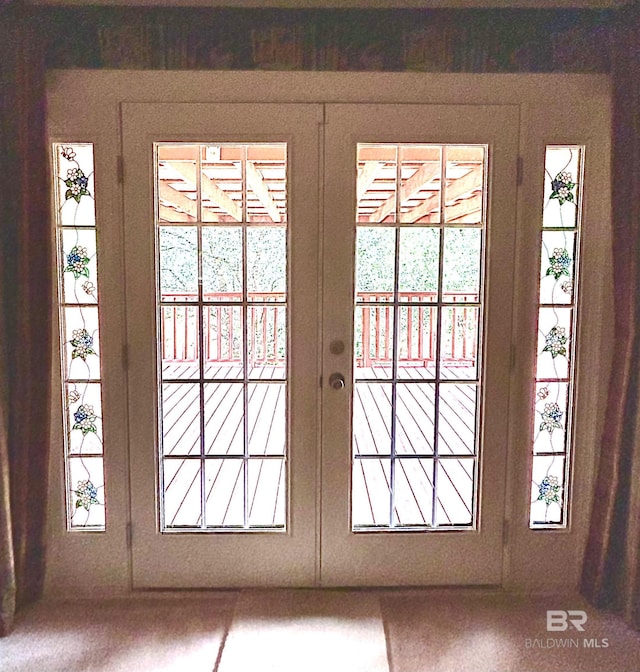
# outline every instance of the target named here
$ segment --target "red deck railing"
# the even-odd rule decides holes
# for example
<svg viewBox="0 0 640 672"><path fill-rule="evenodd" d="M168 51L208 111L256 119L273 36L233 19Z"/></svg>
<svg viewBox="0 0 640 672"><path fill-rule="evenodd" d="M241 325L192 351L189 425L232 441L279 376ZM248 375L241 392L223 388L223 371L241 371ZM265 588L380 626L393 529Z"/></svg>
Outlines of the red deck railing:
<svg viewBox="0 0 640 672"><path fill-rule="evenodd" d="M241 293L223 293L207 293L202 297L206 303L200 324L195 295L191 294L163 294L162 317L162 357L164 362L196 361L199 348L199 330L202 325L204 362L241 363L242 347ZM388 304L393 298L393 292L359 292L357 296L356 317L356 360L359 367L391 366L393 349L393 305ZM426 366L434 362L436 349L437 307L429 305L438 299L435 292L399 292L400 318L398 329L398 356L401 364ZM284 293L250 293L247 307L249 360L252 366L284 364L286 345L286 310ZM477 308L466 304L478 301L478 295L451 291L442 297L449 305L441 308L442 352L441 360L451 365L469 366L475 363L477 347ZM194 301L193 307L181 302Z"/></svg>

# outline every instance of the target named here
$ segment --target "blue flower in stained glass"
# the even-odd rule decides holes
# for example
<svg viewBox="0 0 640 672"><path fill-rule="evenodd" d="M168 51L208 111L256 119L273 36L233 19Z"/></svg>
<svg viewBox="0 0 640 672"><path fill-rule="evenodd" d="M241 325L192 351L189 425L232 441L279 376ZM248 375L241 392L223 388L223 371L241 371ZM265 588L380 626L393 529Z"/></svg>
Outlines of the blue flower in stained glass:
<svg viewBox="0 0 640 672"><path fill-rule="evenodd" d="M540 426L540 430L552 433L554 429L562 429L561 420L563 416L563 413L557 403L546 403L542 415L542 422Z"/></svg>
<svg viewBox="0 0 640 672"><path fill-rule="evenodd" d="M97 417L92 406L90 405L82 404L73 414L75 424L73 425L72 429L76 430L81 430L83 435L86 435L90 432L97 432L95 421Z"/></svg>
<svg viewBox="0 0 640 672"><path fill-rule="evenodd" d="M67 171L67 179L63 181L67 188L65 195L65 200L68 200L72 198L79 203L82 196L86 195L90 195L88 189L88 179L80 168L72 168Z"/></svg>
<svg viewBox="0 0 640 672"><path fill-rule="evenodd" d="M539 486L539 492L538 501L543 501L548 505L552 503L559 503L560 499L559 495L560 487L557 476L545 476Z"/></svg>
<svg viewBox="0 0 640 672"><path fill-rule="evenodd" d="M80 246L74 246L67 256L67 265L64 269L64 272L71 272L77 280L80 276L89 277L89 270L87 266L90 260L87 254L87 249Z"/></svg>
<svg viewBox="0 0 640 672"><path fill-rule="evenodd" d="M562 171L551 182L552 192L549 199L557 199L562 206L565 202L575 202L573 190L577 185L572 181L572 177L571 173Z"/></svg>
<svg viewBox="0 0 640 672"><path fill-rule="evenodd" d="M545 338L545 347L543 348L543 352L549 352L554 359L557 355L562 355L566 356L566 348L565 346L567 341L566 332L564 327L553 327L548 333Z"/></svg>
<svg viewBox="0 0 640 672"><path fill-rule="evenodd" d="M553 254L549 258L550 265L546 272L546 276L551 275L557 280L562 275L570 276L569 267L570 267L571 259L566 249L562 248L555 248Z"/></svg>
<svg viewBox="0 0 640 672"><path fill-rule="evenodd" d="M100 503L97 497L97 488L89 479L79 481L77 487L74 491L77 497L75 504L76 509L82 507L89 511L91 505Z"/></svg>
<svg viewBox="0 0 640 672"><path fill-rule="evenodd" d="M79 358L86 362L86 357L91 354L96 354L93 348L93 337L88 333L86 329L77 329L72 332L72 338L70 342L73 348L72 353L72 359Z"/></svg>

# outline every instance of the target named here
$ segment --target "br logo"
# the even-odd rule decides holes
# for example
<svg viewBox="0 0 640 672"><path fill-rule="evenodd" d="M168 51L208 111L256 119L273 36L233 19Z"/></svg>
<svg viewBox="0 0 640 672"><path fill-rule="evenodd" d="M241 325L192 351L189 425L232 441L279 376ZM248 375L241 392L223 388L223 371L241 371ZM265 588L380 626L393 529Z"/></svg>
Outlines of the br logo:
<svg viewBox="0 0 640 672"><path fill-rule="evenodd" d="M584 631L583 625L587 622L587 613L581 610L571 610L567 611L561 610L547 610L547 631L565 631L570 628L580 631Z"/></svg>

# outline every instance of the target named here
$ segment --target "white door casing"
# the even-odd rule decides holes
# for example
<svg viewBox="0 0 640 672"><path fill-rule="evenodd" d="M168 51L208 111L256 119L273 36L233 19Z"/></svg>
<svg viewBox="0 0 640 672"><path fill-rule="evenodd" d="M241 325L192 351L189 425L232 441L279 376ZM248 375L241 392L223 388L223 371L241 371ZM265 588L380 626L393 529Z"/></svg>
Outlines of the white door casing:
<svg viewBox="0 0 640 672"><path fill-rule="evenodd" d="M583 268L611 268L606 242L609 234L608 155L609 86L605 77L577 76L376 75L301 73L72 73L53 73L49 90L50 141L95 143L98 234L99 238L106 455L107 531L102 533L69 532L65 530L58 429L53 434L48 594L126 591L139 586L272 585L372 585L458 583L497 583L507 587L542 588L573 586L577 580L591 501L592 483L606 385L589 386L589 379L606 380L608 360L609 277L583 273L571 521L567 530L528 530L530 399L530 374L534 353L536 284L544 147L552 143L585 145ZM129 206L144 220L153 209L151 202L130 206L136 194L150 193L151 177L140 179L139 167L150 167L143 151L128 159L124 142L124 188L117 183L121 122L140 104L136 103L248 103L260 119L260 104L313 103L305 123L274 125L281 138L304 137L291 145L291 208L295 209L298 188L320 204L318 191L325 189L324 209L319 220L303 215L307 232L324 223L324 260L353 252L334 242L352 226L339 227L337 217L352 216L353 201L330 198L332 179L342 193L353 192L355 173L353 149L356 142L473 142L489 144L489 205L504 213L512 202L511 222L494 210L490 216L487 280L487 390L485 409L511 387L506 416L497 412L490 431L503 442L487 463L486 420L483 426L485 448L479 532L350 533L348 525L349 506L344 499L349 470L348 404L340 403L341 393L326 387L327 376L339 369L350 379L351 355L348 346L342 359L328 353L329 340L342 337L349 320L335 318L332 309L353 311L352 273L337 289L335 305L326 298L340 275L325 269L322 295L316 293L318 239L292 243L292 273L300 262L302 285L325 306L322 342L308 346L314 355L296 355L306 374L290 381L309 397L291 417L313 449L292 469L299 469L293 482L290 550L281 555L274 547L271 564L262 552L269 534L233 569L206 560L194 545L182 565L192 565L192 577L182 574L159 547L151 559L155 577L136 567L136 545L158 540L155 502L142 501L142 486L149 470L133 457L148 437L136 420L138 407L148 414L154 407L153 395L134 383L137 366L153 372L152 351L141 332L133 333L131 319L149 320L149 294L142 294L137 260L126 244ZM457 105L460 118L474 106L484 106L488 117L498 110L498 132L487 140L465 136L450 114L439 117L440 138L426 128L394 134L389 115L402 117L402 110L435 111L439 105ZM465 569L439 568L449 553L473 553L466 541L485 535L499 550L500 560L481 559L476 565L489 573L475 572L476 563L461 562ZM316 177L296 188L294 166L301 143L313 156L324 116L327 136L344 139L325 142L324 167L333 166L320 188L321 155L297 174ZM521 185L515 186L516 159L490 149L513 142L512 124L519 124L517 140L523 167ZM170 140L218 141L201 115L189 117L198 126L197 138L176 127ZM490 263L515 242L514 287ZM139 303L140 313L127 303L128 363L122 356L125 333L125 273L127 292ZM442 546L430 568L424 564L420 540ZM321 318L309 315L299 326L312 339ZM490 471L506 474L492 491L491 503L486 496ZM491 331L491 312L509 336L502 343ZM317 410L322 409L322 463L318 451ZM262 131L249 125L248 135L235 141L257 141ZM509 294L500 308L492 307L491 294ZM215 131L234 128L227 115ZM149 141L154 122L139 130ZM493 227L504 225L505 237L495 237ZM407 554L398 569L389 560ZM129 129L129 143L144 142ZM504 186L494 179L497 171L505 174ZM83 101L83 115L75 115L78 99ZM149 264L152 251L147 241L144 253ZM361 141L355 136L364 125L367 132ZM259 556L265 560L260 570L254 560ZM557 567L569 568L563 575L552 570ZM128 378L128 399L121 393ZM209 582L214 564L217 579ZM322 492L310 484L324 483ZM126 197L121 211L121 188Z"/></svg>

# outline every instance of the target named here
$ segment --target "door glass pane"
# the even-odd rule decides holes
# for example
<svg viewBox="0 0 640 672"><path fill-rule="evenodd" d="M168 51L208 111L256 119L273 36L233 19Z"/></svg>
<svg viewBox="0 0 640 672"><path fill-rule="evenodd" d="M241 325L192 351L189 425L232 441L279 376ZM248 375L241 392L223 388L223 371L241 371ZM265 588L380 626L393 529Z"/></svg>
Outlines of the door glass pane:
<svg viewBox="0 0 640 672"><path fill-rule="evenodd" d="M354 355L352 522L353 530L432 529L445 526L467 529L476 525L476 499L479 451L478 444L481 334L483 287L487 147L480 145L362 145L358 145L356 268Z"/></svg>
<svg viewBox="0 0 640 672"><path fill-rule="evenodd" d="M287 213L286 144L202 144L157 143L155 147L159 293L157 301L161 386L159 404L162 444L159 450L162 464L160 501L162 530L285 530L287 514L286 479L287 461Z"/></svg>

